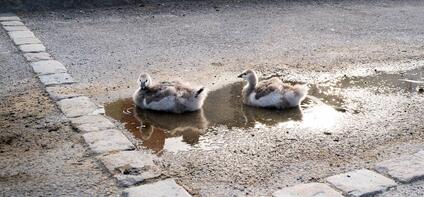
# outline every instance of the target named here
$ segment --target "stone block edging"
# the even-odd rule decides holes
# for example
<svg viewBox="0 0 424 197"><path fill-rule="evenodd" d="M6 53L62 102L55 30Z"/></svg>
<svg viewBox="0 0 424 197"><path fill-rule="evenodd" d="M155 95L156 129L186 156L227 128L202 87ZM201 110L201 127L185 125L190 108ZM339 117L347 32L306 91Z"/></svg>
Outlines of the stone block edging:
<svg viewBox="0 0 424 197"><path fill-rule="evenodd" d="M424 149L412 155L407 155L392 159L380 162L376 165L375 170L380 173L385 174L389 176L402 183L408 183L424 178Z"/></svg>
<svg viewBox="0 0 424 197"><path fill-rule="evenodd" d="M349 196L353 196L357 197L364 196L371 196L385 191L392 187L394 187L397 185L395 181L375 172L365 169L362 169L353 171L332 176L327 178L326 181L336 188L342 191Z"/></svg>

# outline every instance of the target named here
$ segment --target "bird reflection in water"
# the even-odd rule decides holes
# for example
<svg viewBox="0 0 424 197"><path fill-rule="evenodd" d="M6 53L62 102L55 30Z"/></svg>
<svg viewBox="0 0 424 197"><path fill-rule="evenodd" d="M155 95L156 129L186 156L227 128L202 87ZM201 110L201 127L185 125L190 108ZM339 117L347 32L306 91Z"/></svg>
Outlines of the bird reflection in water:
<svg viewBox="0 0 424 197"><path fill-rule="evenodd" d="M184 150L188 148L188 145L193 145L199 142L200 135L204 134L208 126L208 122L204 116L203 110L181 114L176 114L146 110L135 108L134 111L134 116L139 122L139 131L137 137L143 140L143 145L146 147L151 149L156 152L161 152L164 148L173 151ZM171 146L165 146L168 141ZM178 140L178 137L182 137L182 140ZM176 140L170 138L177 138Z"/></svg>

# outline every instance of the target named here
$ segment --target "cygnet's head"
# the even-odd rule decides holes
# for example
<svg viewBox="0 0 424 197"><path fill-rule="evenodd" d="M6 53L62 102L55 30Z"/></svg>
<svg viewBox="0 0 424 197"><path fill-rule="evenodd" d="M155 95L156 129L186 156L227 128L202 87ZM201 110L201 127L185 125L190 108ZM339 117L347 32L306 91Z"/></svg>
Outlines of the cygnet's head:
<svg viewBox="0 0 424 197"><path fill-rule="evenodd" d="M138 81L137 81L141 88L143 89L149 87L151 85L152 81L151 77L147 74L141 74L138 79Z"/></svg>
<svg viewBox="0 0 424 197"><path fill-rule="evenodd" d="M255 82L257 79L256 74L253 70L247 69L249 70L246 70L237 77L240 78L241 78L246 80L250 82Z"/></svg>

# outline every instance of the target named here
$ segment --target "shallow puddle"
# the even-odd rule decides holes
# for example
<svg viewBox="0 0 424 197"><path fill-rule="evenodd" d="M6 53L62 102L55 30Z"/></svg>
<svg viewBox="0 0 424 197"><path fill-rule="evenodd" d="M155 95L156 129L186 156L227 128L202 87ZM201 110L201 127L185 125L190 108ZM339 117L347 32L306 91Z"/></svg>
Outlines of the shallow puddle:
<svg viewBox="0 0 424 197"><path fill-rule="evenodd" d="M166 113L139 109L135 108L131 98L119 100L105 105L105 110L107 115L123 123L127 129L133 133L136 138L141 139L144 146L158 153L164 150L174 152L196 148L207 148L208 144L202 143L209 140L201 136L211 128L219 126L246 128L279 127L284 128L296 127L315 128L331 128L343 121L339 118L345 113L358 114L357 110L345 106L344 99L340 94L341 90L348 88L377 88L377 91L386 90L394 91L393 89L409 92L417 92L421 86L423 67L398 74L391 74L380 72L372 76L360 77L345 77L333 84L309 85L308 97L304 100L299 108L284 110L265 109L246 106L242 102L241 98L242 82L231 84L217 90L210 92L201 111L181 114Z"/></svg>
<svg viewBox="0 0 424 197"><path fill-rule="evenodd" d="M247 106L242 103L241 96L242 83L238 82L210 92L201 111L181 114L174 114L140 109L135 107L131 98L119 100L105 105L106 116L107 115L123 123L127 129L133 133L135 137L142 140L144 146L156 152L160 152L164 149L172 152L189 149L199 143L200 138L208 129L223 125L229 128L235 127L242 128L277 127L284 126L284 123L298 123L307 127L327 127L332 126L335 122L334 118L338 113L347 111L342 108L343 99L335 95L328 94L327 88L321 89L315 86L310 86L309 97L302 102L302 107L284 110L264 109Z"/></svg>

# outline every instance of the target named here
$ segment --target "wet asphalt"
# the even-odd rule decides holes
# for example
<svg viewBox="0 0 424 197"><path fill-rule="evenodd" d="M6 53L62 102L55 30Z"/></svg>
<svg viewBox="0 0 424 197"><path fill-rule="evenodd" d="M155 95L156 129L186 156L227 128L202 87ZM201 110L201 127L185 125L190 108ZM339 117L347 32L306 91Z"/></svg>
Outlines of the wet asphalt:
<svg viewBox="0 0 424 197"><path fill-rule="evenodd" d="M198 137L195 146L181 151L159 151L162 159L161 166L165 174L175 178L193 193L205 196L252 195L269 194L281 187L302 183L321 181L327 176L360 168L372 168L376 162L403 154L408 154L423 148L424 126L422 119L424 96L417 91L416 85L398 79L423 80L424 29L423 14L424 3L420 1L375 1L275 2L269 1L215 2L152 2L137 8L129 7L24 13L20 14L28 26L42 41L55 58L67 65L69 71L79 83L76 91L87 94L104 105L130 97L136 86L135 80L140 72L149 72L155 80L168 80L183 79L192 83L205 85L213 91L219 91L237 80L235 76L245 68L253 68L260 72L261 77L278 76L285 80L307 83L318 87L313 94L322 101L334 98L339 104L328 103L329 109L321 109L297 122L293 121L280 125L256 124L250 127L229 127L225 123L213 125ZM400 189L392 192L400 195L419 194L419 190ZM180 135L170 137L169 146L184 141ZM151 151L136 134L133 140L147 151ZM241 116L230 109L226 116ZM220 93L230 94L236 91L227 90ZM411 187L423 187L421 182Z"/></svg>

